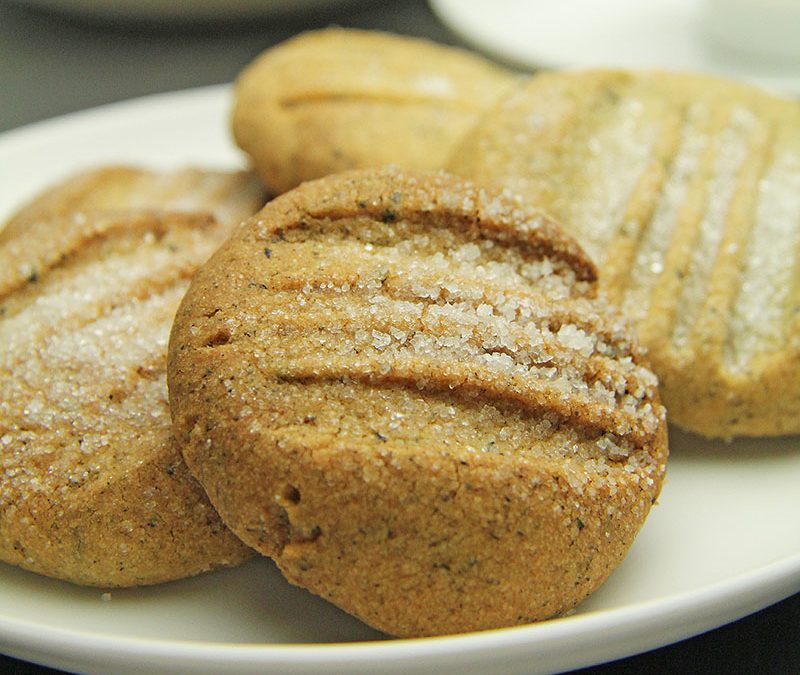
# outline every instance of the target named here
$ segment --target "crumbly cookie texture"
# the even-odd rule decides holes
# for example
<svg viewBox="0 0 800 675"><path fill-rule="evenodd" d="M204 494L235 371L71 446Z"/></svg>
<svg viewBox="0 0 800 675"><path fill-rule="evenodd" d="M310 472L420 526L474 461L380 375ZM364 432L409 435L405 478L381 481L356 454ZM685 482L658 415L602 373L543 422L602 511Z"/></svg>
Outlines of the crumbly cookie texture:
<svg viewBox="0 0 800 675"><path fill-rule="evenodd" d="M275 560L286 577L382 630L396 636L424 636L507 626L562 615L596 589L623 558L660 491L667 457L666 421L654 378L630 329L615 309L596 295L596 269L579 247L545 216L504 195L490 193L441 173L410 173L388 170L349 172L310 182L272 201L242 227L198 273L178 311L170 339L168 381L174 430L188 464L228 526L247 543Z"/></svg>
<svg viewBox="0 0 800 675"><path fill-rule="evenodd" d="M707 76L658 72L589 71L580 73L550 73L534 77L487 114L451 158L450 169L479 182L507 187L554 215L597 262L604 290L633 321L662 385L662 396L673 423L711 437L800 433L800 105L751 87Z"/></svg>
<svg viewBox="0 0 800 675"><path fill-rule="evenodd" d="M239 222L256 211L264 202L263 190L250 174L183 171L162 175L127 167L110 167L71 178L33 201L8 222L0 233L0 426L0 560L39 573L81 584L112 587L153 584L240 562L253 553L225 527L183 461L171 431L166 384L166 345L174 313L193 273Z"/></svg>
<svg viewBox="0 0 800 675"><path fill-rule="evenodd" d="M437 169L443 166L455 142L475 123L477 116L516 80L515 76L484 59L458 49L422 40L383 33L348 29L330 29L303 34L265 52L243 71L236 83L232 127L237 143L249 154L257 171L270 187L282 193L305 180L347 169L393 164L409 169Z"/></svg>

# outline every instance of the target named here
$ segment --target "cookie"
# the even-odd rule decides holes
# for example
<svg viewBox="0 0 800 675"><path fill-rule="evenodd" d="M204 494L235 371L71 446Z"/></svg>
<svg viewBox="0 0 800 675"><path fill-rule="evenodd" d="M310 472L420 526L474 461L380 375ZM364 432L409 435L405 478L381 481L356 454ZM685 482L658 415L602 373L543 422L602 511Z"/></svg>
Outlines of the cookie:
<svg viewBox="0 0 800 675"><path fill-rule="evenodd" d="M667 457L666 422L656 383L631 330L616 310L596 295L596 269L584 252L549 219L511 199L441 173L408 173L388 169L347 172L307 183L273 200L229 239L195 277L176 316L169 345L168 382L174 430L188 465L229 527L246 543L275 560L287 579L327 599L382 631L399 636L423 636L508 626L564 614L597 588L623 558L660 491Z"/></svg>
<svg viewBox="0 0 800 675"><path fill-rule="evenodd" d="M423 40L370 31L329 29L303 34L265 52L243 71L236 83L232 126L236 141L250 156L256 170L271 188L281 193L303 181L346 169L392 164L409 169L441 169L454 144L515 78L506 71L469 52Z"/></svg>
<svg viewBox="0 0 800 675"><path fill-rule="evenodd" d="M0 234L0 434L0 560L39 573L81 584L114 587L156 583L238 563L253 553L225 527L183 461L171 432L166 383L166 344L174 313L193 273L242 219L255 212L265 201L260 187L250 174L185 171L158 175L130 168L110 168L74 177L43 195L12 218Z"/></svg>
<svg viewBox="0 0 800 675"><path fill-rule="evenodd" d="M59 215L100 211L109 212L152 210L211 214L218 220L229 225L241 220L260 208L267 199L265 188L253 173L240 171L212 171L189 167L172 171L152 171L129 165L113 165L99 167L72 175L38 195L18 210L0 229L5 241L24 235L32 224Z"/></svg>
<svg viewBox="0 0 800 675"><path fill-rule="evenodd" d="M488 113L450 159L451 170L482 183L498 185L522 195L557 218L598 264L603 289L633 321L659 378L671 422L709 437L800 433L800 183L800 105L747 86L708 76L654 72L589 71L537 75Z"/></svg>

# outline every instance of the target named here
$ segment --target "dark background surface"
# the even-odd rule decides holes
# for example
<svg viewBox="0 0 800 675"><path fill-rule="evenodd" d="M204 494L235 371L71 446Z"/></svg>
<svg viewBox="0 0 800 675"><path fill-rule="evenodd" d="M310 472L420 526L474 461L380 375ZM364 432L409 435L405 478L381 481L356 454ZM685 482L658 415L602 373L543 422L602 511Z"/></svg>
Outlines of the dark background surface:
<svg viewBox="0 0 800 675"><path fill-rule="evenodd" d="M297 16L276 16L222 25L114 25L51 14L0 1L0 132L58 115L139 96L231 81L240 70L265 48L304 30L332 25L386 30L431 38L442 43L461 44L458 38L441 25L422 0L375 3L353 0L336 10L324 10ZM800 674L800 593L758 613L698 637L654 651L575 672L585 674L618 675L632 673L761 673L769 675ZM0 673L18 675L43 675L61 672L0 655Z"/></svg>

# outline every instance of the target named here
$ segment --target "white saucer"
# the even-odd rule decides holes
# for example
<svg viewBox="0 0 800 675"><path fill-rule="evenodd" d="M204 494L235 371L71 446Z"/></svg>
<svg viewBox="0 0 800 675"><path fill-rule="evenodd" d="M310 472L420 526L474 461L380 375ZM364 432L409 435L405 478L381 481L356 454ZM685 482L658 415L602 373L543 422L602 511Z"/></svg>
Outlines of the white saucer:
<svg viewBox="0 0 800 675"><path fill-rule="evenodd" d="M800 63L780 63L731 50L714 40L702 18L701 3L695 0L562 0L558 2L529 0L430 0L431 8L440 19L467 42L501 60L526 68L581 68L605 66L631 68L659 68L715 73L754 83L779 92L800 94Z"/></svg>

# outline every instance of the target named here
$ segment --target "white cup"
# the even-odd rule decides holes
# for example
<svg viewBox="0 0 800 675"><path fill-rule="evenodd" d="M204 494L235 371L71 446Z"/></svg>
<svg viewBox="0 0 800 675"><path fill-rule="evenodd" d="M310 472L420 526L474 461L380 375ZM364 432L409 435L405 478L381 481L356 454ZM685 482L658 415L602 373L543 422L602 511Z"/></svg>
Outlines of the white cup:
<svg viewBox="0 0 800 675"><path fill-rule="evenodd" d="M800 72L800 0L704 0L703 19L708 35L715 41L727 48L732 48L747 55L763 57L774 60L794 64Z"/></svg>

